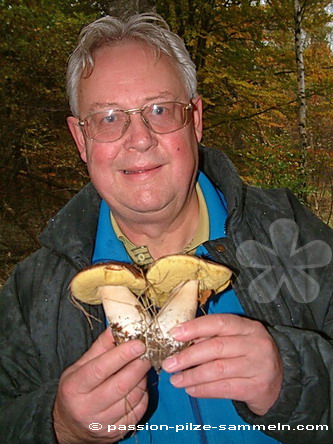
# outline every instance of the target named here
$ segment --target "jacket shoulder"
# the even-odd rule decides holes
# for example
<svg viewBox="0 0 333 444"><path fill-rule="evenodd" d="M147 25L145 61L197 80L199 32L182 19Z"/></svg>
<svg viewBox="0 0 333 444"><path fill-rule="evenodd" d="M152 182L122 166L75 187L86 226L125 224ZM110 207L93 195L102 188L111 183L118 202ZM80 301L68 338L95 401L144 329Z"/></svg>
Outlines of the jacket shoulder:
<svg viewBox="0 0 333 444"><path fill-rule="evenodd" d="M260 218L262 223L266 222L270 224L279 220L289 219L297 224L299 231L304 238L311 237L324 240L333 246L333 230L318 217L289 190L284 188L276 189L264 189L255 187L248 185L244 185L243 201L245 213L249 215L253 224L253 219Z"/></svg>

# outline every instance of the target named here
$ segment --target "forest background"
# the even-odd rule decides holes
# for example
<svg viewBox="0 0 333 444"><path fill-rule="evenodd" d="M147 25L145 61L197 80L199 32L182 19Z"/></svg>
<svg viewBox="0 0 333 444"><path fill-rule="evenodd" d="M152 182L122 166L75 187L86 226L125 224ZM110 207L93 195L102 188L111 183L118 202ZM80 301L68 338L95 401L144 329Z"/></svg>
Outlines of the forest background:
<svg viewBox="0 0 333 444"><path fill-rule="evenodd" d="M65 93L65 75L68 56L75 46L78 34L83 25L107 13L119 15L127 11L136 12L156 11L166 19L172 29L184 39L198 70L199 90L204 102L204 144L225 151L236 165L243 179L252 185L264 187L288 187L326 223L333 225L333 105L332 101L333 77L332 2L320 0L238 1L202 0L126 0L103 1L65 0L0 0L0 119L1 135L0 158L0 284L5 280L15 264L38 247L38 235L47 222L88 180L85 168L78 156L66 125L69 110Z"/></svg>

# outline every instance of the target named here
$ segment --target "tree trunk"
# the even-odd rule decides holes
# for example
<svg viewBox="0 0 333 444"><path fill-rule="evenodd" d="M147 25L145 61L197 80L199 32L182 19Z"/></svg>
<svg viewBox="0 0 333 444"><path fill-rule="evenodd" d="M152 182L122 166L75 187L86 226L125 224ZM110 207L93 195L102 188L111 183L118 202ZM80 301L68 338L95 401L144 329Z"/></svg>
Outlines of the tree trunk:
<svg viewBox="0 0 333 444"><path fill-rule="evenodd" d="M304 41L305 37L302 28L302 22L306 0L305 0L302 6L300 0L294 0L294 12L295 34L295 51L298 89L298 122L300 146L300 171L301 185L300 196L305 202L306 198L307 161L308 142L307 121L306 90L305 83L305 72L303 51L304 49Z"/></svg>

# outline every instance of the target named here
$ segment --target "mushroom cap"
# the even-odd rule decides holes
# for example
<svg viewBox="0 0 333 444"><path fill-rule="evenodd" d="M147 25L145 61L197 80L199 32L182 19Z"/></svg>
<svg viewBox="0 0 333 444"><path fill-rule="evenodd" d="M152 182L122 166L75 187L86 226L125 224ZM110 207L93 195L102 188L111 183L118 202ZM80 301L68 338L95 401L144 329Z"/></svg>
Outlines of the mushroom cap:
<svg viewBox="0 0 333 444"><path fill-rule="evenodd" d="M71 281L70 288L72 295L77 299L85 303L94 305L102 303L102 298L97 288L104 286L123 286L129 288L135 295L140 295L144 292L146 285L145 279L142 274L137 268L130 264L119 262L109 262L101 264L97 264L86 268L78 273Z"/></svg>
<svg viewBox="0 0 333 444"><path fill-rule="evenodd" d="M73 279L70 285L72 295L77 299L83 302L94 305L103 303L98 288L103 286L122 286L126 287L139 297L144 293L150 300L152 304L161 307L169 297L171 293L179 284L194 280L199 280L199 297L207 293L217 293L221 291L229 285L233 271L222 265L193 256L187 255L169 255L156 260L144 274L134 266L130 264L119 262L111 262L93 265L79 272Z"/></svg>
<svg viewBox="0 0 333 444"><path fill-rule="evenodd" d="M219 293L228 286L231 280L232 272L230 269L222 265L193 256L187 255L169 255L161 258L154 262L148 270L146 274L147 286L147 292L153 304L161 307L168 298L172 290L177 287L180 283L195 280L199 280L199 294L209 291L213 293Z"/></svg>

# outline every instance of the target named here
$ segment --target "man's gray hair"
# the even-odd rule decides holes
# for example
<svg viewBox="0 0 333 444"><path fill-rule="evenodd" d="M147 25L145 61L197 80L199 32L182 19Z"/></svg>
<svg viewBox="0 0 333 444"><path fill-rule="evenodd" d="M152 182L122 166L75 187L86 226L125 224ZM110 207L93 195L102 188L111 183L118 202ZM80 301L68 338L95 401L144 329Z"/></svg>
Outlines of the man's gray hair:
<svg viewBox="0 0 333 444"><path fill-rule="evenodd" d="M84 27L79 36L79 42L69 59L67 73L67 92L71 111L75 117L79 117L78 100L78 93L79 83L82 76L93 69L94 63L94 54L97 49L103 46L108 45L117 44L121 41L135 40L144 42L148 45L158 54L163 53L173 58L183 80L190 99L196 96L197 81L196 76L196 68L188 52L182 39L177 35L170 31L169 27L163 18L157 14L153 13L135 14L127 18L120 18L109 16L102 17Z"/></svg>

